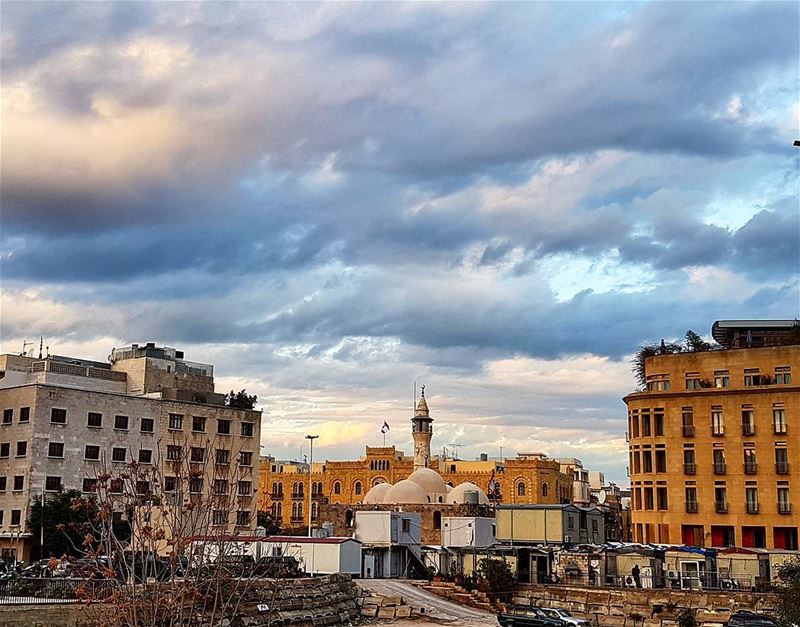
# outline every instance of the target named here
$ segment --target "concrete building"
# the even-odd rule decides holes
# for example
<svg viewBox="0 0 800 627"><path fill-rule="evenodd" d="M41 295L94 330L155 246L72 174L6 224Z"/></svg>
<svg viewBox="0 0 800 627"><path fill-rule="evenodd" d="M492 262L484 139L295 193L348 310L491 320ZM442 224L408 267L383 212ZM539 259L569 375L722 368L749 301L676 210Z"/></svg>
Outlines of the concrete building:
<svg viewBox="0 0 800 627"><path fill-rule="evenodd" d="M793 321L720 321L713 324L712 333L724 350L657 354L645 359L645 388L624 397L628 408L630 471L633 500L632 521L635 541L693 545L701 547L727 547L797 549L800 514L794 504L800 489L798 482L800 463L800 380L800 336Z"/></svg>
<svg viewBox="0 0 800 627"><path fill-rule="evenodd" d="M288 556L297 559L303 572L309 575L345 573L361 577L362 557L362 542L353 538L331 537L267 536L253 542L250 552L257 560L263 556Z"/></svg>
<svg viewBox="0 0 800 627"><path fill-rule="evenodd" d="M496 536L499 543L515 545L536 545L603 544L605 541L603 512L596 508L583 508L572 505L501 505L496 508Z"/></svg>
<svg viewBox="0 0 800 627"><path fill-rule="evenodd" d="M355 513L355 531L354 538L362 542L363 560L363 577L368 578L384 578L407 577L414 568L422 565L421 538L422 526L419 514L410 512L382 511L360 511Z"/></svg>
<svg viewBox="0 0 800 627"><path fill-rule="evenodd" d="M561 472L572 477L572 493L571 502L576 505L583 506L588 505L591 500L589 475L589 471L585 470L580 459L572 458L556 458L555 461L559 463Z"/></svg>
<svg viewBox="0 0 800 627"><path fill-rule="evenodd" d="M445 548L470 548L481 549L489 547L495 543L495 517L458 517L444 517L442 522L441 539L441 546Z"/></svg>
<svg viewBox="0 0 800 627"><path fill-rule="evenodd" d="M0 425L0 550L4 556L29 560L31 539L27 524L28 510L32 502L62 489L76 489L91 494L103 469L118 470L133 462L144 466L158 464L163 472L163 492L183 493L182 486L169 484L170 469L180 459L197 463L208 477L198 478L185 490L187 500L212 490L219 496L224 475L225 489L236 501L235 511L214 513L211 532L255 527L256 466L260 437L261 412L224 406L224 395L214 392L213 366L184 360L182 351L150 344L112 350L109 363L54 355L40 356L0 355L0 407L3 413ZM154 486L137 486L140 495L148 495ZM213 449L214 460L206 459Z"/></svg>
<svg viewBox="0 0 800 627"><path fill-rule="evenodd" d="M561 472L559 463L539 453L520 453L515 458L491 459L485 454L474 460L454 459L444 455L433 455L431 449L433 429L427 398L422 396L410 421L416 449L412 458L392 446L366 447L366 455L357 460L315 462L309 478L307 465L296 462L277 462L270 457L261 465L259 482L260 486L259 509L272 513L285 529L298 529L308 525L308 492L310 484L312 523L322 523L321 508L333 505L358 505L366 503L366 495L378 484L395 484L410 477L416 471L427 468L440 476L447 489L454 488L463 483L475 485L488 496L491 503L560 503L572 501L573 477ZM304 488L299 485L301 472L306 472Z"/></svg>

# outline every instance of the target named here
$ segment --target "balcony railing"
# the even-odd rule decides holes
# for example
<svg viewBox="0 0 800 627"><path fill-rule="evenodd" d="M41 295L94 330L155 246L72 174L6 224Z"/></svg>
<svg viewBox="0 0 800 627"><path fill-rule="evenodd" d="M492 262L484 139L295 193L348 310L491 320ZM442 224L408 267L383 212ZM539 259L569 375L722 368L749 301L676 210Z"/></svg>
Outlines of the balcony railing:
<svg viewBox="0 0 800 627"><path fill-rule="evenodd" d="M777 435L786 435L788 432L786 425L774 425L774 434Z"/></svg>
<svg viewBox="0 0 800 627"><path fill-rule="evenodd" d="M293 492L291 498L294 499L304 499L305 497L304 493L302 492Z"/></svg>
<svg viewBox="0 0 800 627"><path fill-rule="evenodd" d="M718 513L727 513L728 511L728 502L716 501L715 504L715 511Z"/></svg>
<svg viewBox="0 0 800 627"><path fill-rule="evenodd" d="M744 470L745 474L752 475L757 474L758 469L757 464L758 463L752 462L748 463L744 463Z"/></svg>
<svg viewBox="0 0 800 627"><path fill-rule="evenodd" d="M697 513L698 511L698 503L695 501L687 501L686 504L686 512L689 513Z"/></svg>
<svg viewBox="0 0 800 627"><path fill-rule="evenodd" d="M747 436L751 436L755 435L755 425L751 424L744 423L743 425L742 423L742 435Z"/></svg>
<svg viewBox="0 0 800 627"><path fill-rule="evenodd" d="M776 474L789 474L789 462L776 462L775 466Z"/></svg>
<svg viewBox="0 0 800 627"><path fill-rule="evenodd" d="M785 502L778 502L777 509L779 514L791 514L792 510L791 503Z"/></svg>
<svg viewBox="0 0 800 627"><path fill-rule="evenodd" d="M711 435L715 437L719 437L724 436L725 431L724 426L712 426L711 431Z"/></svg>
<svg viewBox="0 0 800 627"><path fill-rule="evenodd" d="M283 492L271 492L270 497L271 498L275 500L282 500L283 498Z"/></svg>
<svg viewBox="0 0 800 627"><path fill-rule="evenodd" d="M746 512L749 514L757 514L759 511L759 504L756 502L747 501L749 502L746 502Z"/></svg>
<svg viewBox="0 0 800 627"><path fill-rule="evenodd" d="M684 463L684 474L691 475L695 475L696 473L696 467L697 469L696 463Z"/></svg>
<svg viewBox="0 0 800 627"><path fill-rule="evenodd" d="M682 432L684 437L694 437L695 433L695 427L692 425L683 425L682 428Z"/></svg>
<svg viewBox="0 0 800 627"><path fill-rule="evenodd" d="M726 463L722 462L717 462L713 464L713 470L714 474L718 475L722 475L726 474Z"/></svg>

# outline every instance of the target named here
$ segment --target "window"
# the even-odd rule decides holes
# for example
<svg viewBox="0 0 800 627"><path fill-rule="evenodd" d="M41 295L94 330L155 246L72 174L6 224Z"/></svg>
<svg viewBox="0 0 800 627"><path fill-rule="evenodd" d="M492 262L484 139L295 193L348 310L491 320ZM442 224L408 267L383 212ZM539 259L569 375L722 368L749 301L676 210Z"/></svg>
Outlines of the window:
<svg viewBox="0 0 800 627"><path fill-rule="evenodd" d="M574 518L571 514L570 516L569 514L567 522L567 526L568 530L574 530Z"/></svg>
<svg viewBox="0 0 800 627"><path fill-rule="evenodd" d="M11 526L19 526L21 523L21 510L17 509L11 509L11 518L10 522Z"/></svg>
<svg viewBox="0 0 800 627"><path fill-rule="evenodd" d="M644 487L644 510L654 510L654 495L652 487Z"/></svg>
<svg viewBox="0 0 800 627"><path fill-rule="evenodd" d="M129 421L129 417L124 415L116 415L115 417L114 428L118 430L128 430Z"/></svg>
<svg viewBox="0 0 800 627"><path fill-rule="evenodd" d="M140 423L140 431L143 433L154 433L154 418L141 418Z"/></svg>
<svg viewBox="0 0 800 627"><path fill-rule="evenodd" d="M643 471L645 473L653 473L653 468L652 451L648 450L642 451Z"/></svg>
<svg viewBox="0 0 800 627"><path fill-rule="evenodd" d="M656 436L664 436L664 412L656 412L654 415L654 431Z"/></svg>
<svg viewBox="0 0 800 627"><path fill-rule="evenodd" d="M341 484L338 480L333 483L333 494L336 495L340 495L341 493Z"/></svg>
<svg viewBox="0 0 800 627"><path fill-rule="evenodd" d="M721 409L712 409L711 413L712 435L717 436L724 435L724 424L723 413Z"/></svg>
<svg viewBox="0 0 800 627"><path fill-rule="evenodd" d="M785 413L785 409L781 408L773 408L773 418L774 434L787 434L787 429Z"/></svg>
<svg viewBox="0 0 800 627"><path fill-rule="evenodd" d="M757 470L756 453L755 449L749 448L744 450L744 468L745 474L756 474Z"/></svg>
<svg viewBox="0 0 800 627"><path fill-rule="evenodd" d="M758 369L744 369L744 386L756 386L760 384L760 378L758 373Z"/></svg>
<svg viewBox="0 0 800 627"><path fill-rule="evenodd" d="M176 445L167 445L167 453L166 457L168 461L180 461L181 457L181 447Z"/></svg>
<svg viewBox="0 0 800 627"><path fill-rule="evenodd" d="M13 416L14 410L12 409L4 409L3 414L2 424L12 424L13 420Z"/></svg>
<svg viewBox="0 0 800 627"><path fill-rule="evenodd" d="M702 386L700 377L699 373L687 373L685 376L685 387L687 390L692 389L700 389Z"/></svg>
<svg viewBox="0 0 800 627"><path fill-rule="evenodd" d="M682 412L682 432L684 437L690 437L694 436L693 411L691 408L684 408Z"/></svg>
<svg viewBox="0 0 800 627"><path fill-rule="evenodd" d="M228 481L225 479L215 479L213 485L213 495L227 495L228 491Z"/></svg>
<svg viewBox="0 0 800 627"><path fill-rule="evenodd" d="M666 450L655 450L656 473L667 473Z"/></svg>
<svg viewBox="0 0 800 627"><path fill-rule="evenodd" d="M547 497L549 493L549 487L547 482L543 482L541 486L541 489L542 497Z"/></svg>
<svg viewBox="0 0 800 627"><path fill-rule="evenodd" d="M61 476L46 476L45 481L45 491L54 492L60 491L61 487Z"/></svg>
<svg viewBox="0 0 800 627"><path fill-rule="evenodd" d="M729 371L725 370L715 371L714 376L714 384L716 388L728 388L730 385L730 380Z"/></svg>
<svg viewBox="0 0 800 627"><path fill-rule="evenodd" d="M776 474L788 474L789 470L788 455L788 450L785 448L775 448L775 454Z"/></svg>
<svg viewBox="0 0 800 627"><path fill-rule="evenodd" d="M168 428L171 430L182 430L183 426L183 415L170 413L168 420Z"/></svg>
<svg viewBox="0 0 800 627"><path fill-rule="evenodd" d="M146 449L140 449L138 455L138 459L139 463L148 464L152 463L152 450Z"/></svg>
<svg viewBox="0 0 800 627"><path fill-rule="evenodd" d="M150 492L150 482L147 480L137 480L136 483L136 491L138 495L148 495Z"/></svg>
<svg viewBox="0 0 800 627"><path fill-rule="evenodd" d="M746 501L746 511L751 514L758 513L759 509L758 498L758 491L756 487L746 487L745 491Z"/></svg>
<svg viewBox="0 0 800 627"><path fill-rule="evenodd" d="M252 452L244 451L240 452L239 462L240 466L248 467L252 466Z"/></svg>
<svg viewBox="0 0 800 627"><path fill-rule="evenodd" d="M64 444L60 442L50 442L48 445L48 457L59 458L64 458Z"/></svg>
<svg viewBox="0 0 800 627"><path fill-rule="evenodd" d="M16 445L16 457L25 457L27 454L27 441L18 441Z"/></svg>
<svg viewBox="0 0 800 627"><path fill-rule="evenodd" d="M362 485L360 481L356 481L354 485L354 494L357 495L361 495L362 491Z"/></svg>
<svg viewBox="0 0 800 627"><path fill-rule="evenodd" d="M656 487L657 510L668 510L668 496L666 487Z"/></svg>
<svg viewBox="0 0 800 627"><path fill-rule="evenodd" d="M652 375L647 377L646 388L649 391L670 391L670 383L668 375L662 374Z"/></svg>
<svg viewBox="0 0 800 627"><path fill-rule="evenodd" d="M217 419L217 433L223 435L230 435L231 431L231 420L223 419Z"/></svg>
<svg viewBox="0 0 800 627"><path fill-rule="evenodd" d="M237 512L236 523L238 526L242 526L250 524L250 518L251 514L250 511L243 510Z"/></svg>
<svg viewBox="0 0 800 627"><path fill-rule="evenodd" d="M726 474L726 464L724 450L722 449L713 449L713 464L714 474Z"/></svg>
<svg viewBox="0 0 800 627"><path fill-rule="evenodd" d="M109 492L112 494L123 494L123 480L119 478L115 478L110 480L109 487Z"/></svg>
<svg viewBox="0 0 800 627"><path fill-rule="evenodd" d="M252 495L252 481L238 481L238 494L241 496L248 496Z"/></svg>
<svg viewBox="0 0 800 627"><path fill-rule="evenodd" d="M205 432L206 424L206 418L198 416L193 416L192 421L192 431L197 432Z"/></svg>
<svg viewBox="0 0 800 627"><path fill-rule="evenodd" d="M191 447L190 454L190 461L196 463L202 463L205 458L205 449L201 447Z"/></svg>
<svg viewBox="0 0 800 627"><path fill-rule="evenodd" d="M687 486L685 489L685 493L686 511L690 513L696 513L698 509L697 498L697 491L696 487L691 486Z"/></svg>
<svg viewBox="0 0 800 627"><path fill-rule="evenodd" d="M790 385L792 380L791 377L790 367L777 367L775 370L775 383L779 385Z"/></svg>
<svg viewBox="0 0 800 627"><path fill-rule="evenodd" d="M754 411L751 409L742 409L742 434L748 436L755 434L755 430Z"/></svg>
<svg viewBox="0 0 800 627"><path fill-rule="evenodd" d="M214 510L212 513L212 524L215 526L221 526L227 524L227 516L225 510Z"/></svg>
<svg viewBox="0 0 800 627"><path fill-rule="evenodd" d="M638 413L634 412L631 414L630 423L631 437L638 438L640 434L639 431L639 420Z"/></svg>
<svg viewBox="0 0 800 627"><path fill-rule="evenodd" d="M250 422L241 422L241 436L246 437L252 437L254 434L254 423Z"/></svg>
<svg viewBox="0 0 800 627"><path fill-rule="evenodd" d="M640 455L639 451L635 451L632 453L633 457L633 462L634 474L639 474L641 471Z"/></svg>
<svg viewBox="0 0 800 627"><path fill-rule="evenodd" d="M127 458L127 449L120 447L113 447L112 450L112 462L125 462Z"/></svg>
<svg viewBox="0 0 800 627"><path fill-rule="evenodd" d="M202 492L203 481L202 478L196 477L191 477L189 480L189 492L192 494L198 494Z"/></svg>
<svg viewBox="0 0 800 627"><path fill-rule="evenodd" d="M779 514L786 514L791 513L790 495L788 487L777 487L778 511Z"/></svg>
<svg viewBox="0 0 800 627"><path fill-rule="evenodd" d="M164 476L164 492L175 492L177 485L177 481L176 477L172 476Z"/></svg>
<svg viewBox="0 0 800 627"><path fill-rule="evenodd" d="M727 488L723 486L715 486L715 510L719 513L726 513L728 508L727 503Z"/></svg>
<svg viewBox="0 0 800 627"><path fill-rule="evenodd" d="M642 420L642 426L641 424L642 432L642 437L651 437L651 420L650 416L649 411L643 411L641 416Z"/></svg>
<svg viewBox="0 0 800 627"><path fill-rule="evenodd" d="M86 445L85 450L85 460L98 461L100 458L100 447L96 445Z"/></svg>
<svg viewBox="0 0 800 627"><path fill-rule="evenodd" d="M216 449L216 463L220 465L225 465L229 463L230 453L229 449Z"/></svg>
<svg viewBox="0 0 800 627"><path fill-rule="evenodd" d="M411 529L411 523L410 519L404 518L401 520L402 530L405 533L410 533Z"/></svg>
<svg viewBox="0 0 800 627"><path fill-rule="evenodd" d="M683 453L684 461L684 474L696 474L696 464L695 449L684 449Z"/></svg>
<svg viewBox="0 0 800 627"><path fill-rule="evenodd" d="M84 478L82 484L82 492L89 493L95 491L97 483L97 479L93 478Z"/></svg>
<svg viewBox="0 0 800 627"><path fill-rule="evenodd" d="M0 476L0 491L5 492L7 488L7 477L5 476Z"/></svg>
<svg viewBox="0 0 800 627"><path fill-rule="evenodd" d="M524 482L521 482L517 483L517 495L523 498L526 494L526 487Z"/></svg>
<svg viewBox="0 0 800 627"><path fill-rule="evenodd" d="M30 421L30 407L21 407L20 410L19 423L25 423Z"/></svg>
<svg viewBox="0 0 800 627"><path fill-rule="evenodd" d="M95 412L88 412L87 421L87 427L98 428L102 427L102 414Z"/></svg>
<svg viewBox="0 0 800 627"><path fill-rule="evenodd" d="M51 408L51 423L60 424L65 424L67 416L67 410L65 409Z"/></svg>
<svg viewBox="0 0 800 627"><path fill-rule="evenodd" d="M10 443L8 442L2 442L4 443L0 443L0 458L8 458L10 455Z"/></svg>

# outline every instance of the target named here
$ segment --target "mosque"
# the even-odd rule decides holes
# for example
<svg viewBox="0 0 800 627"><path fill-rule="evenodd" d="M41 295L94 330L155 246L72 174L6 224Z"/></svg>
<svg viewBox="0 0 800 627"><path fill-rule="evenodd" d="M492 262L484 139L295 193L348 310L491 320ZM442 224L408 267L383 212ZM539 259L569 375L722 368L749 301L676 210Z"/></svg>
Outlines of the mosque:
<svg viewBox="0 0 800 627"><path fill-rule="evenodd" d="M491 459L484 453L476 460L464 460L430 454L434 420L431 416L423 387L411 424L414 447L413 457L407 456L393 446L367 447L365 456L357 460L314 463L313 467L299 462L279 461L269 457L262 458L259 475L259 510L270 512L286 531L308 527L308 485L311 490L311 523L333 522L335 527L348 527L355 511L401 508L405 511L419 511L424 528L437 533L442 516L467 515L471 512L486 512L491 505L503 503L569 503L572 495L572 476L562 472L559 462L539 453L519 453L513 458Z"/></svg>

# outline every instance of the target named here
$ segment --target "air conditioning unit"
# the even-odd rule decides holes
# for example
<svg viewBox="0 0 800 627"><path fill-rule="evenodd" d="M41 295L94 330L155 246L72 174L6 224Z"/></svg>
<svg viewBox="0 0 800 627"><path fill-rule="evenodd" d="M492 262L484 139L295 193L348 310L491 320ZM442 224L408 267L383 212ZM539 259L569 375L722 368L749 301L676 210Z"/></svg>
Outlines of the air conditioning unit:
<svg viewBox="0 0 800 627"><path fill-rule="evenodd" d="M571 535L565 535L563 539L564 544L568 544L571 543Z"/></svg>
<svg viewBox="0 0 800 627"><path fill-rule="evenodd" d="M678 571L674 570L668 570L666 574L667 579L670 580L677 580L679 579L679 575Z"/></svg>
<svg viewBox="0 0 800 627"><path fill-rule="evenodd" d="M625 587L637 588L636 582L633 577L629 575L625 577L624 581Z"/></svg>

